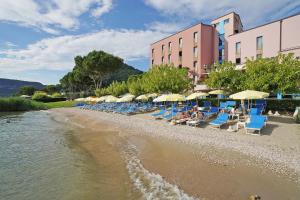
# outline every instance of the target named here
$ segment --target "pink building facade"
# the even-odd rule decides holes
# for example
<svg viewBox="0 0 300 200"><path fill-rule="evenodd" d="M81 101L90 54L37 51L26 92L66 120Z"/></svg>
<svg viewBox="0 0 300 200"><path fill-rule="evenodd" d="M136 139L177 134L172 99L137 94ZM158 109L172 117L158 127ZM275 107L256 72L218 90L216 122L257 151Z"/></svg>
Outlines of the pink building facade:
<svg viewBox="0 0 300 200"><path fill-rule="evenodd" d="M194 79L196 84L201 83L207 76L213 63L228 61L241 65L245 62L247 58L254 59L261 57L273 57L281 53L294 53L295 57L300 57L300 14L292 16L254 28L244 31L240 16L233 12L213 20L210 25L200 23L178 32L177 33L151 44L151 49L150 62L152 66L163 64L172 64L176 67L187 67Z"/></svg>
<svg viewBox="0 0 300 200"><path fill-rule="evenodd" d="M268 58L277 56L280 53L294 53L295 58L300 56L300 14L293 16L273 22L251 29L242 32L237 34L230 35L228 38L228 60L238 65L240 64L244 64L247 58L250 59L256 59L260 57Z"/></svg>

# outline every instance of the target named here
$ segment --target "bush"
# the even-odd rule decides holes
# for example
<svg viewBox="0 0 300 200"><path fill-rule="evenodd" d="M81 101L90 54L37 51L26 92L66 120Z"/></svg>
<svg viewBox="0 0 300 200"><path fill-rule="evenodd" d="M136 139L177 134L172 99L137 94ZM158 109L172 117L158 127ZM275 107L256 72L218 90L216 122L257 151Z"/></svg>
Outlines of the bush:
<svg viewBox="0 0 300 200"><path fill-rule="evenodd" d="M59 98L63 97L60 93L56 92L52 94L51 97L54 98Z"/></svg>
<svg viewBox="0 0 300 200"><path fill-rule="evenodd" d="M47 109L47 107L42 103L18 97L12 97L8 98L0 98L0 110L1 112L20 111L39 110Z"/></svg>
<svg viewBox="0 0 300 200"><path fill-rule="evenodd" d="M36 91L32 97L33 100L38 101L43 101L43 100L51 98L51 97L48 96L46 92L40 91Z"/></svg>
<svg viewBox="0 0 300 200"><path fill-rule="evenodd" d="M278 111L283 111L294 112L296 107L300 107L300 100L286 99L278 100L274 99L271 99L267 100L267 110Z"/></svg>

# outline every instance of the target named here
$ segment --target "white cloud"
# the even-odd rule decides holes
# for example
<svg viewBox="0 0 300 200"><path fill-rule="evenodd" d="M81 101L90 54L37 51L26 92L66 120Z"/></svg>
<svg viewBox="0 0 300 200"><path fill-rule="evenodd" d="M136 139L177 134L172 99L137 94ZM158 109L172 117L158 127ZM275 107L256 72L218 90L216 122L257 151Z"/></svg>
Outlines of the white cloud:
<svg viewBox="0 0 300 200"><path fill-rule="evenodd" d="M173 33L178 31L185 27L188 24L181 22L154 22L148 25L148 26L150 30L162 32L169 33Z"/></svg>
<svg viewBox="0 0 300 200"><path fill-rule="evenodd" d="M57 29L76 29L79 25L79 21L78 17L87 12L94 17L99 17L105 13L109 12L113 5L112 0L52 0L46 1L24 0L1 0L0 5L0 21L12 22L17 23L24 26L29 26L34 27L49 33L56 34L60 31Z"/></svg>
<svg viewBox="0 0 300 200"><path fill-rule="evenodd" d="M70 70L74 65L73 59L77 55L84 55L93 50L104 50L125 59L125 61L145 58L149 57L150 47L151 43L167 35L166 33L146 30L131 30L124 29L120 30L102 30L98 32L80 35L72 35L56 37L42 40L29 45L24 49L11 49L0 51L0 73L16 72L41 69L56 70Z"/></svg>
<svg viewBox="0 0 300 200"><path fill-rule="evenodd" d="M228 12L235 11L241 15L243 23L247 26L251 26L256 25L260 23L279 18L291 14L290 12L295 8L300 6L300 0L244 0L238 0L240 1L232 0L176 0L176 2L173 0L144 0L146 4L169 16L177 16L183 18L189 18L201 20L209 20L225 14Z"/></svg>

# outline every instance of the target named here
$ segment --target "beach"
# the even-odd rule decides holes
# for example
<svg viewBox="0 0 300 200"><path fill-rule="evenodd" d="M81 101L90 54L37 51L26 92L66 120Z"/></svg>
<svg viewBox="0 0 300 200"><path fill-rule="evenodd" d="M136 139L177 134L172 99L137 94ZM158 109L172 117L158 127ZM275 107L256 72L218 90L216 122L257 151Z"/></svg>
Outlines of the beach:
<svg viewBox="0 0 300 200"><path fill-rule="evenodd" d="M244 130L235 133L229 132L224 129L213 129L204 124L199 129L182 125L172 125L162 120L155 120L148 114L141 114L128 116L112 113L84 110L75 108L50 109L51 114L58 121L69 125L78 130L75 137L78 142L98 163L101 168L101 173L116 174L108 177L104 182L113 183L103 188L103 194L108 195L102 199L165 199L169 197L173 199L248 199L250 195L258 195L265 199L300 199L300 186L299 182L300 168L300 126L287 118L270 118L266 129L262 131L262 136L246 135Z"/></svg>

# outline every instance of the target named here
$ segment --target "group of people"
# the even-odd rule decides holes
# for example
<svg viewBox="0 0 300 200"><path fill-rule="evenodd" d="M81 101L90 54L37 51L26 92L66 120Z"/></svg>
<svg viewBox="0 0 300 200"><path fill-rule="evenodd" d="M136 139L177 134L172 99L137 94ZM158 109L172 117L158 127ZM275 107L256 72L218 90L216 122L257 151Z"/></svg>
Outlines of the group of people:
<svg viewBox="0 0 300 200"><path fill-rule="evenodd" d="M202 122L206 121L209 117L204 114L204 111L200 110L201 109L197 106L194 106L192 109L185 112L180 112L176 114L178 115L173 116L173 117L171 121L172 124L182 124L186 123L188 125L197 125L201 122ZM239 111L237 106L235 106L230 109L231 110L226 109L222 109L218 111L221 113L228 113L232 116L233 116L237 115Z"/></svg>

